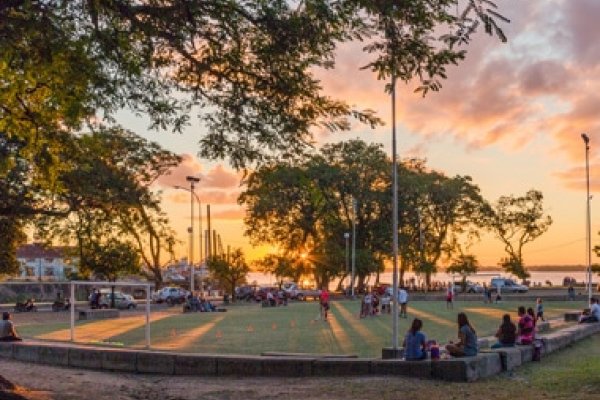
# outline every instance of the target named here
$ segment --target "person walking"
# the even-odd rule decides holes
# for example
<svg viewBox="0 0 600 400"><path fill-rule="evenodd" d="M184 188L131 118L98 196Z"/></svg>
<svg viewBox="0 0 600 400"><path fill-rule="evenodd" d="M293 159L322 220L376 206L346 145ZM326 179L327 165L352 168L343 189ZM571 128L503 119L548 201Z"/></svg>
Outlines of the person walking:
<svg viewBox="0 0 600 400"><path fill-rule="evenodd" d="M543 303L541 298L538 298L536 302L536 323L538 319L542 319L540 320L545 321L544 316L544 310Z"/></svg>
<svg viewBox="0 0 600 400"><path fill-rule="evenodd" d="M329 293L327 287L323 285L323 289L320 292L319 298L320 302L320 307L321 319L325 321L328 321L328 311L330 307L329 303L330 299Z"/></svg>
<svg viewBox="0 0 600 400"><path fill-rule="evenodd" d="M454 286L453 283L449 282L447 287L446 294L446 308L449 309L453 309L454 290Z"/></svg>

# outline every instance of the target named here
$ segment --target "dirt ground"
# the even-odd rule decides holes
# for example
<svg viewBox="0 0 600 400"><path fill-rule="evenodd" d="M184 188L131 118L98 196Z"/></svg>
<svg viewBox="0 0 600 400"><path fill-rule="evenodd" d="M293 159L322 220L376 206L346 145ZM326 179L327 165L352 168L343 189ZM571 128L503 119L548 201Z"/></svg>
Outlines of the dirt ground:
<svg viewBox="0 0 600 400"><path fill-rule="evenodd" d="M291 378L246 378L214 377L210 378L127 374L63 368L11 361L0 360L0 375L16 386L13 390L0 391L0 399L39 400L73 400L78 399L109 400L178 400L217 399L221 400L286 399L326 400L337 399L360 399L431 398L435 396L442 397L445 392L443 383L427 381L425 394L422 387L425 382L420 380L378 377L352 378ZM465 398L458 387L457 397L443 396L447 399Z"/></svg>

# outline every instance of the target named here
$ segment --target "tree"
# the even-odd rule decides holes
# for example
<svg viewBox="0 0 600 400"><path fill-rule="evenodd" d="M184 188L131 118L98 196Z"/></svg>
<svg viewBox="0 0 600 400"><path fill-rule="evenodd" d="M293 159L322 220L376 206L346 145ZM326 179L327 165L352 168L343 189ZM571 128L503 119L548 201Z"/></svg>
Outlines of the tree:
<svg viewBox="0 0 600 400"><path fill-rule="evenodd" d="M23 231L23 227L20 221L10 218L4 217L0 217L0 245L0 275L14 275L19 272L20 265L16 256L18 246L25 242L26 236Z"/></svg>
<svg viewBox="0 0 600 400"><path fill-rule="evenodd" d="M162 255L164 251L172 253L175 242L174 234L160 205L160 197L151 191L151 186L158 178L180 162L179 157L128 131L116 128L104 129L79 137L74 146L67 164L70 168L58 176L57 181L63 189L56 200L70 210L68 217L47 217L40 219L39 227L49 239L58 238L67 243L75 240L82 248L87 241L95 242L118 237L124 238L133 245L149 270L157 286L161 287L163 262Z"/></svg>
<svg viewBox="0 0 600 400"><path fill-rule="evenodd" d="M310 272L304 268L306 265L301 257L295 257L291 254L284 255L274 254L269 254L256 263L259 268L262 272L274 275L278 281L280 286L282 285L285 278L289 278L294 282L299 282L302 276Z"/></svg>
<svg viewBox="0 0 600 400"><path fill-rule="evenodd" d="M544 213L543 204L543 196L541 192L531 189L523 196L516 197L511 195L500 197L494 206L490 221L490 226L496 235L503 243L507 256L501 260L501 266L511 273L522 279L528 278L530 274L526 271L523 258L523 247L546 232L552 223L552 218Z"/></svg>
<svg viewBox="0 0 600 400"><path fill-rule="evenodd" d="M466 281L468 276L477 273L479 267L479 263L474 255L465 254L461 254L457 257L456 257L448 267L446 271L450 273L455 273L461 275L462 279L461 278L462 291L465 292L466 290Z"/></svg>
<svg viewBox="0 0 600 400"><path fill-rule="evenodd" d="M217 279L222 283L228 283L232 301L235 301L235 289L237 285L244 282L250 269L247 263L246 263L244 255L241 249L235 249L228 258L226 255L220 255L214 256L208 259L208 268L213 277Z"/></svg>
<svg viewBox="0 0 600 400"><path fill-rule="evenodd" d="M387 224L389 212L389 163L380 145L370 145L358 140L325 146L302 163L278 163L260 168L248 177L246 190L240 195L239 202L247 206L247 214L245 218L246 233L254 243L267 243L276 245L287 253L298 256L303 253L307 254L305 261L311 264L313 277L318 285L325 285L333 278L345 272L345 247L344 232L350 232L354 216L351 200L355 199L357 206L356 218L357 228L357 272L360 287L368 275L383 269L383 256L389 240L384 239L383 232L388 233Z"/></svg>

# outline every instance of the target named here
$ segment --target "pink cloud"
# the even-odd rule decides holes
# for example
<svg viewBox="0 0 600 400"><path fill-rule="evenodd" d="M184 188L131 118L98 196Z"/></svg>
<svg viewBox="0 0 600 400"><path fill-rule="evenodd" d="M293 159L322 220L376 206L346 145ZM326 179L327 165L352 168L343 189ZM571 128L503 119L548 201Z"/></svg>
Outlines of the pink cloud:
<svg viewBox="0 0 600 400"><path fill-rule="evenodd" d="M203 175L201 185L202 188L227 188L238 187L242 178L242 174L238 173L233 170L224 168L222 165L217 165L216 167L210 170L205 174Z"/></svg>
<svg viewBox="0 0 600 400"><path fill-rule="evenodd" d="M228 209L220 211L214 212L212 213L211 218L215 219L230 220L239 220L245 217L245 213L244 209L240 208L235 208L237 209Z"/></svg>
<svg viewBox="0 0 600 400"><path fill-rule="evenodd" d="M203 168L197 158L190 154L181 154L182 162L176 167L172 169L169 174L161 176L157 181L158 184L164 187L171 187L179 185L182 186L188 186L186 179L187 176L198 176Z"/></svg>

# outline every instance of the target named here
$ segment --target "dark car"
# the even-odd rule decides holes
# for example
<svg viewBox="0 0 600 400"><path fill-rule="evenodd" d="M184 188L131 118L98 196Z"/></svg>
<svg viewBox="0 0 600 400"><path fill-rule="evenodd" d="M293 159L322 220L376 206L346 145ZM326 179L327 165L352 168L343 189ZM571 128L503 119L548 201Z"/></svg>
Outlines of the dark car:
<svg viewBox="0 0 600 400"><path fill-rule="evenodd" d="M246 285L244 286L236 287L235 290L235 296L237 300L247 301L251 301L255 298L256 286Z"/></svg>

